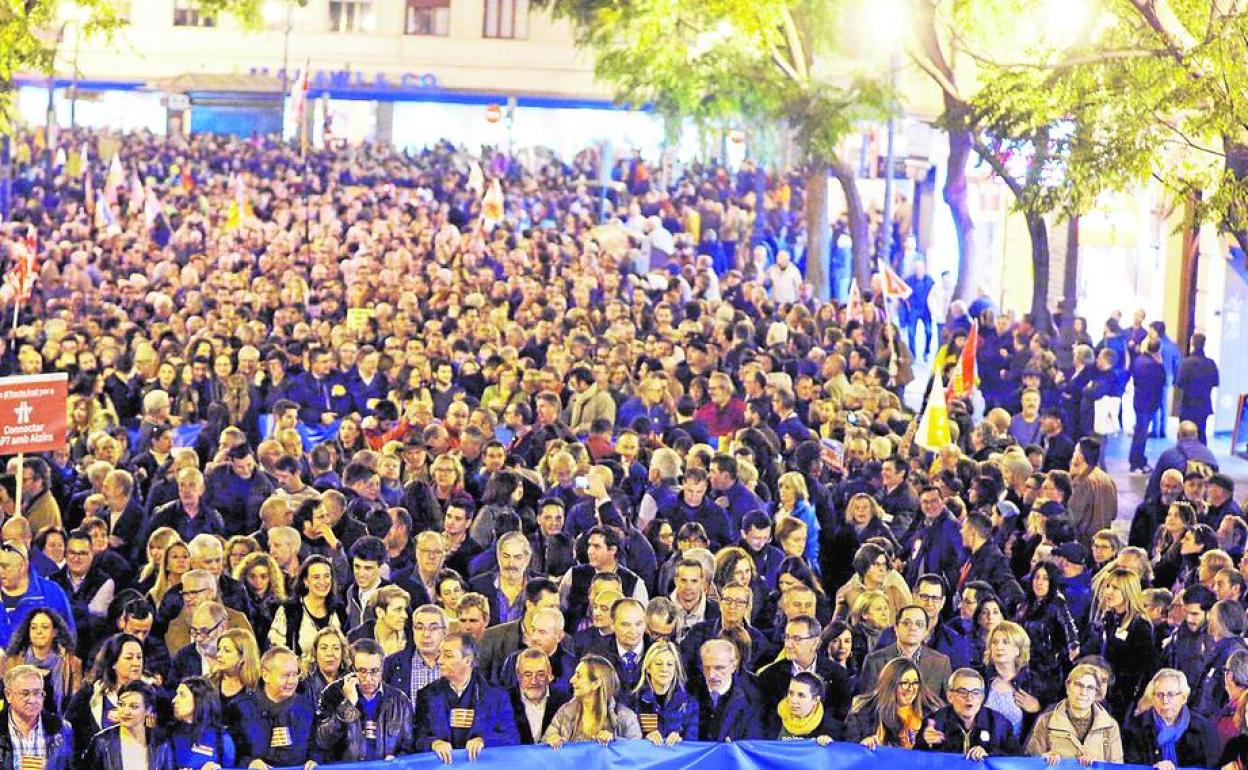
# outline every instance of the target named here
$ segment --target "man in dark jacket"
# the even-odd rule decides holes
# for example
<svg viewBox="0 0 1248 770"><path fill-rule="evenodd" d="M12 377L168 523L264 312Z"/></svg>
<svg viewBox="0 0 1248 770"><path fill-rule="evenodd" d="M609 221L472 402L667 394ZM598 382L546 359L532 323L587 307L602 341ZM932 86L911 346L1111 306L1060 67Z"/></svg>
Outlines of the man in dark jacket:
<svg viewBox="0 0 1248 770"><path fill-rule="evenodd" d="M1184 589L1182 596L1184 611L1184 620L1162 644L1162 665L1183 671L1188 682L1198 682L1208 663L1214 644L1207 627L1207 614L1217 600L1211 590L1203 585L1197 584Z"/></svg>
<svg viewBox="0 0 1248 770"><path fill-rule="evenodd" d="M1135 421L1129 458L1130 471L1145 473L1150 471L1145 454L1145 447L1150 429L1150 421L1154 413L1160 409L1166 382L1166 374L1156 342L1145 338L1140 344L1139 354L1131 365L1131 375L1134 385L1133 405Z"/></svg>
<svg viewBox="0 0 1248 770"><path fill-rule="evenodd" d="M971 760L979 762L990 756L1018 756L1022 754L1021 746L1014 736L1011 723L1000 713L984 706L986 689L983 677L972 668L960 668L952 673L946 686L946 698L949 704L930 715L919 734L915 747L921 750L960 754Z"/></svg>
<svg viewBox="0 0 1248 770"><path fill-rule="evenodd" d="M360 639L353 643L349 651L352 672L339 681L328 686L322 693L317 716L316 741L326 760L332 762L356 762L386 760L412 752L413 742L411 730L415 714L410 700L399 688L386 687L382 684L383 648L372 639Z"/></svg>
<svg viewBox="0 0 1248 770"><path fill-rule="evenodd" d="M738 673L738 652L734 643L725 639L712 639L702 645L699 656L703 675L703 683L694 690L699 706L699 736L701 740L720 742L762 738L763 732L763 721L759 696L747 673Z"/></svg>
<svg viewBox="0 0 1248 770"><path fill-rule="evenodd" d="M476 646L471 636L462 632L447 635L441 644L439 656L440 679L419 692L416 708L416 747L418 751L433 751L444 762L450 764L453 749L466 749L470 761L475 760L485 747L519 745L519 736L506 692L487 683L484 678L475 672Z"/></svg>
<svg viewBox="0 0 1248 770"><path fill-rule="evenodd" d="M567 689L552 687L553 674L548 656L539 649L530 648L516 654L514 676L516 683L508 691L520 744L531 745L538 744L558 709L571 698Z"/></svg>
<svg viewBox="0 0 1248 770"><path fill-rule="evenodd" d="M908 584L914 585L919 576L931 573L942 575L948 585L956 583L965 554L957 522L948 511L939 487L927 484L919 493L919 503L922 515L903 538L901 542L903 550L908 556L905 574Z"/></svg>
<svg viewBox="0 0 1248 770"><path fill-rule="evenodd" d="M992 526L989 518L983 514L973 513L968 515L961 529L962 541L970 556L961 569L957 586L959 590L970 581L983 580L991 586L1004 603L1007 613L1013 614L1025 599L1021 586L1014 577L1007 558L996 545L991 542Z"/></svg>
<svg viewBox="0 0 1248 770"><path fill-rule="evenodd" d="M316 710L310 694L299 691L299 664L297 656L287 648L278 646L269 649L261 659L261 686L240 696L231 709L227 719L229 729L236 742L237 765L247 767L257 759L271 767L301 766L310 761L320 761L321 754L313 739Z"/></svg>
<svg viewBox="0 0 1248 770"><path fill-rule="evenodd" d="M819 676L825 683L823 702L825 708L835 719L843 721L849 710L851 695L849 679L845 668L820 655L821 627L817 619L807 616L799 616L789 620L786 626L784 640L784 657L766 666L759 671L757 680L764 714L771 728L781 729L776 707L787 695L790 682L795 674L802 671L811 671Z"/></svg>
<svg viewBox="0 0 1248 770"><path fill-rule="evenodd" d="M1205 355L1204 350L1206 339L1205 334L1197 333L1192 335L1190 345L1190 354L1181 362L1175 386L1182 390L1179 408L1179 417L1181 421L1191 421L1197 425L1199 439L1202 444L1207 444L1206 426L1208 417L1213 413L1211 391L1220 384L1219 371L1216 363Z"/></svg>
<svg viewBox="0 0 1248 770"><path fill-rule="evenodd" d="M1219 741L1213 724L1208 718L1187 708L1190 689L1182 672L1172 669L1162 669L1154 675L1151 683L1152 707L1140 714L1133 714L1122 727L1123 761L1130 764L1161 766L1167 761L1171 766L1192 767L1216 767L1220 750ZM1173 736L1162 742L1165 735Z"/></svg>

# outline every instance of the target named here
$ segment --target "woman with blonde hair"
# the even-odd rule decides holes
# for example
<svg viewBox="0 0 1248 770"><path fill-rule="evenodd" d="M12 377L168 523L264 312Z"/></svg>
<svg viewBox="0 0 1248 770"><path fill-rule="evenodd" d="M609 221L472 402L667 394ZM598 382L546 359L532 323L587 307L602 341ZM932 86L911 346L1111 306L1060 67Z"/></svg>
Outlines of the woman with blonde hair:
<svg viewBox="0 0 1248 770"><path fill-rule="evenodd" d="M838 524L828 541L823 565L829 574L822 575L829 585L845 585L853 575L853 559L861 545L873 537L882 537L895 542L891 532L882 519L883 510L874 498L864 493L853 494L845 508L844 522Z"/></svg>
<svg viewBox="0 0 1248 770"><path fill-rule="evenodd" d="M299 685L300 689L310 694L314 702L319 702L320 696L324 689L349 671L348 652L349 644L343 632L333 626L326 626L317 632L307 654L303 658L301 662L303 677Z"/></svg>
<svg viewBox="0 0 1248 770"><path fill-rule="evenodd" d="M146 553L147 559L139 575L136 587L139 591L147 592L153 589L163 568L165 554L170 545L176 542L182 542L180 535L172 527L159 527L149 535L146 546Z"/></svg>
<svg viewBox="0 0 1248 770"><path fill-rule="evenodd" d="M809 500L809 494L805 478L799 472L787 472L780 476L777 485L779 499L776 510L775 519L777 524L787 517L792 517L806 524L804 552L794 555L802 555L818 575L820 567L820 537L821 527L812 504Z"/></svg>
<svg viewBox="0 0 1248 770"><path fill-rule="evenodd" d="M616 700L619 689L619 681L615 669L606 658L590 654L580 660L571 679L572 699L558 709L541 740L557 750L568 742L595 741L605 746L615 739L643 739L637 714Z"/></svg>
<svg viewBox="0 0 1248 770"><path fill-rule="evenodd" d="M642 675L634 689L634 701L643 736L657 746L672 746L684 739L697 741L699 734L699 702L685 690L685 676L679 648L671 640L661 640L652 644L646 652L641 665Z"/></svg>
<svg viewBox="0 0 1248 770"><path fill-rule="evenodd" d="M1108 571L1094 594L1093 623L1088 639L1082 650L1083 655L1098 654L1106 659L1115 675L1106 699L1107 707L1116 720L1124 717L1158 667L1158 654L1153 638L1153 630L1145 609L1139 577L1128 569L1119 567Z"/></svg>
<svg viewBox="0 0 1248 770"><path fill-rule="evenodd" d="M166 549L154 584L148 595L152 598L154 605L159 607L164 596L172 589L180 585L182 577L190 568L190 552L188 546L179 539L169 543Z"/></svg>
<svg viewBox="0 0 1248 770"><path fill-rule="evenodd" d="M211 678L217 686L223 709L244 693L257 687L260 677L260 659L258 646L254 635L245 628L225 629L218 641L217 655L212 666Z"/></svg>
<svg viewBox="0 0 1248 770"><path fill-rule="evenodd" d="M850 657L846 664L851 675L856 675L866 657L874 650L883 631L893 626L895 613L889 598L880 590L867 590L859 594L854 601L849 613L849 626L852 640Z"/></svg>
<svg viewBox="0 0 1248 770"><path fill-rule="evenodd" d="M1017 739L1044 705L1035 695L1044 687L1032 674L1030 668L1030 638L1022 626L1010 621L1002 621L987 634L984 657L986 688L984 706L996 710L1009 721L1014 735Z"/></svg>
<svg viewBox="0 0 1248 770"><path fill-rule="evenodd" d="M855 698L845 725L845 738L873 749L882 746L912 749L928 715L940 708L938 699L924 687L917 664L908 658L900 657L890 661L884 666L872 691Z"/></svg>
<svg viewBox="0 0 1248 770"><path fill-rule="evenodd" d="M277 610L285 604L289 598L285 585L285 576L274 558L266 552L256 551L245 556L234 569L233 575L243 586L250 600L249 620L258 638L267 639Z"/></svg>

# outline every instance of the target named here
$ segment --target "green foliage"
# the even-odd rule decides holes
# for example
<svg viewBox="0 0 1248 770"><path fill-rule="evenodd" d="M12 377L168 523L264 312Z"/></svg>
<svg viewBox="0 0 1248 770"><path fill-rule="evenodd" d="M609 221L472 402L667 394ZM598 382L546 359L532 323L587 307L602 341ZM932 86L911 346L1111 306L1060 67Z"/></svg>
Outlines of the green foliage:
<svg viewBox="0 0 1248 770"><path fill-rule="evenodd" d="M595 52L597 76L615 89L617 100L632 105L650 104L666 115L708 120L789 121L808 160L826 162L835 155L836 146L858 120L883 118L894 103L878 72L840 72L835 79L820 75L829 64L843 59L838 52L838 12L845 10L845 0L756 0L746 3L735 0L538 0L573 25L578 44Z"/></svg>

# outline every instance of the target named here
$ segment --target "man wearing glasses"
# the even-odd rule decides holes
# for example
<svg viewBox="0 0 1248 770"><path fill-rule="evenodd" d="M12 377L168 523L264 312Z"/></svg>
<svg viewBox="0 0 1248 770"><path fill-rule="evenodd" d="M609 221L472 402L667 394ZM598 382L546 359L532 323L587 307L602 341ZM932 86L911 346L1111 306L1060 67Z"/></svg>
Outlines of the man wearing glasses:
<svg viewBox="0 0 1248 770"><path fill-rule="evenodd" d="M805 615L791 618L785 626L784 641L784 656L759 671L757 682L762 699L764 714L774 721L773 727L778 731L780 727L775 707L788 695L789 684L795 674L802 672L817 674L825 683L823 702L826 710L838 720L844 721L849 709L851 692L846 670L826 657L821 650L821 626L816 618Z"/></svg>
<svg viewBox="0 0 1248 770"><path fill-rule="evenodd" d="M173 658L171 669L171 682L175 685L182 680L194 676L207 676L212 672L217 653L217 643L226 628L227 619L226 608L216 601L204 601L197 605L191 615L190 636L192 643L181 649Z"/></svg>
<svg viewBox="0 0 1248 770"><path fill-rule="evenodd" d="M924 608L927 614L930 631L925 644L950 658L951 667L966 667L971 665L971 641L964 635L957 631L953 624L940 622L946 599L945 583L941 575L928 573L919 578L913 594L914 603ZM889 645L895 641L894 629L885 629L877 642L876 647Z"/></svg>
<svg viewBox="0 0 1248 770"><path fill-rule="evenodd" d="M438 660L440 644L446 635L448 623L444 611L436 605L425 604L415 610L412 619L414 645L385 658L383 679L387 685L408 694L413 705L420 690L441 678Z"/></svg>
<svg viewBox="0 0 1248 770"><path fill-rule="evenodd" d="M207 602L219 602L217 578L211 571L204 569L192 569L183 576L181 586L182 609L170 623L164 637L169 654L175 657L193 641L191 633L193 615L198 606ZM225 607L226 618L225 629L242 628L254 633L250 623L246 616L236 610Z"/></svg>
<svg viewBox="0 0 1248 770"><path fill-rule="evenodd" d="M13 633L21 624L29 613L36 609L48 609L59 613L71 631L76 633L76 627L70 603L62 589L51 581L39 576L29 568L28 553L24 545L6 542L0 545L0 592L3 596L3 607L0 613L0 645L7 646Z"/></svg>
<svg viewBox="0 0 1248 770"><path fill-rule="evenodd" d="M45 770L67 770L73 757L73 740L70 726L50 710L44 712L45 692L43 677L39 669L31 665L18 665L10 669L4 677L4 682L7 719L0 731L0 767L39 767Z"/></svg>
<svg viewBox="0 0 1248 770"><path fill-rule="evenodd" d="M1012 725L1002 714L985 706L985 682L981 675L971 668L960 668L949 677L946 689L946 698L949 705L937 710L926 720L915 746L921 750L960 754L973 761L981 761L990 756L1021 756L1021 747L1012 730Z"/></svg>
<svg viewBox="0 0 1248 770"><path fill-rule="evenodd" d="M916 603L900 608L894 628L897 642L884 647L878 647L865 658L858 678L856 692L862 694L871 692L875 686L879 673L888 662L897 657L909 657L918 666L924 687L933 694L939 693L951 674L951 665L947 656L925 645L929 630L929 622L926 610Z"/></svg>
<svg viewBox="0 0 1248 770"><path fill-rule="evenodd" d="M349 649L352 672L328 687L322 694L317 717L316 741L324 753L324 760L332 762L347 762L387 760L414 751L412 729L414 716L412 702L402 690L382 685L383 650L378 643L370 639L359 639Z"/></svg>

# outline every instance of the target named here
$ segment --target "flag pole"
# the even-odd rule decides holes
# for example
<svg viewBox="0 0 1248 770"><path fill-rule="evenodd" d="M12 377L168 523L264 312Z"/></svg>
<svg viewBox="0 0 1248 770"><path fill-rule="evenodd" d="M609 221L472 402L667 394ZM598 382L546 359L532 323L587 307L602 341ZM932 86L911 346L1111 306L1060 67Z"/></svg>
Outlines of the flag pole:
<svg viewBox="0 0 1248 770"><path fill-rule="evenodd" d="M17 463L17 471L15 475L14 516L22 516L22 498L24 475L24 452L20 452L16 455ZM21 292L22 287L19 286L13 297L14 307L12 326L12 336L15 348L17 341L17 334L20 308L22 303ZM31 256L22 257L27 259L29 263Z"/></svg>

